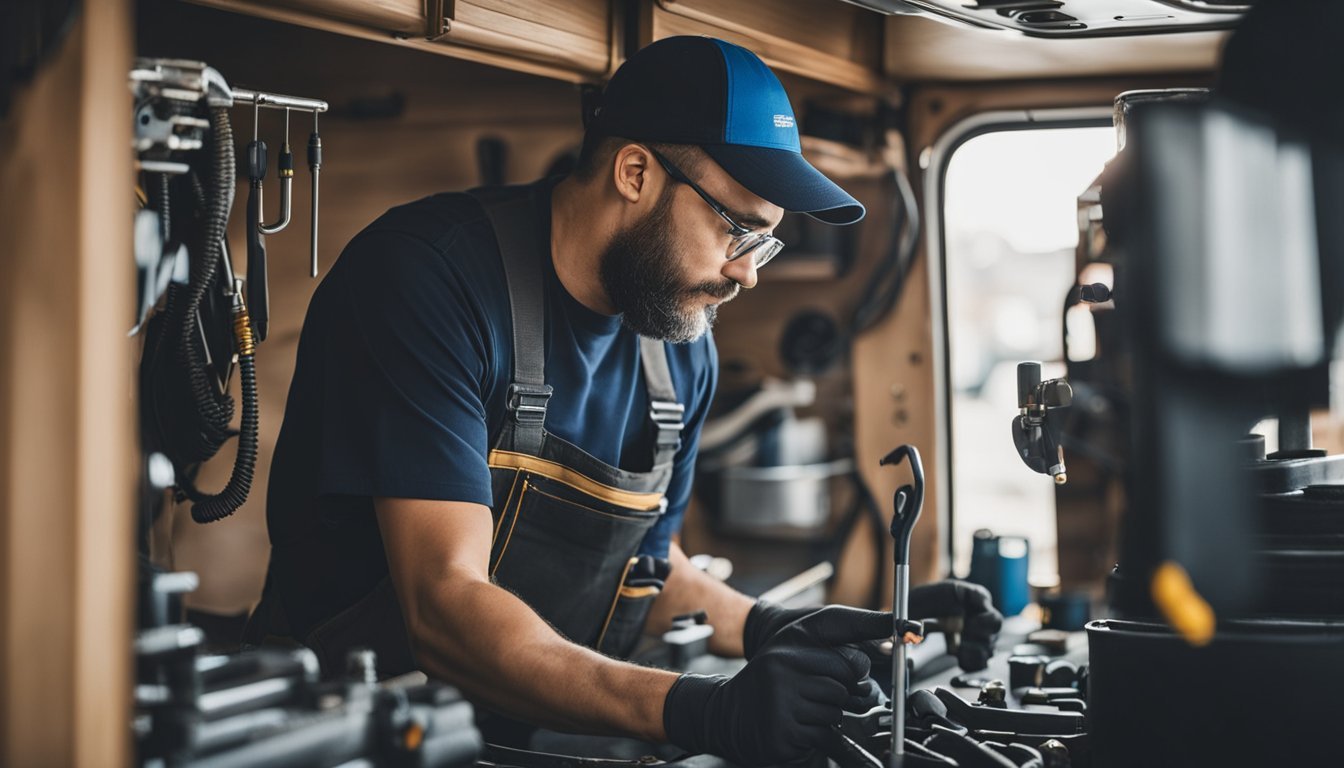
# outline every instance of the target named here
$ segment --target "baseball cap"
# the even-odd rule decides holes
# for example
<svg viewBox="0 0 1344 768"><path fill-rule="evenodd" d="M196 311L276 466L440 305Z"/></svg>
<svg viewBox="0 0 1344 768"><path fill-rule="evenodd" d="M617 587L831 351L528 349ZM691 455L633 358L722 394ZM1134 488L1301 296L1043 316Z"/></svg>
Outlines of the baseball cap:
<svg viewBox="0 0 1344 768"><path fill-rule="evenodd" d="M600 105L586 129L591 133L635 140L698 145L744 188L787 211L803 212L829 224L851 224L866 214L862 205L802 157L796 120L784 88L770 69L751 51L719 39L697 36L676 36L657 40L632 55L615 73L602 94Z"/></svg>

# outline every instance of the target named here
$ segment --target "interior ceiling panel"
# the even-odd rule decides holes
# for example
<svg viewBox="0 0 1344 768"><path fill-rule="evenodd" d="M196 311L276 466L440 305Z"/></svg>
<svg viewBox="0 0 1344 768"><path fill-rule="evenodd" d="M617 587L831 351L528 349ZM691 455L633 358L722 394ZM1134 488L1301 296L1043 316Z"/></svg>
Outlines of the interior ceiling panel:
<svg viewBox="0 0 1344 768"><path fill-rule="evenodd" d="M927 13L950 21L984 28L1013 30L1029 36L1053 38L1148 34L1224 29L1233 28L1250 5L1248 0L845 0L853 4L890 14Z"/></svg>
<svg viewBox="0 0 1344 768"><path fill-rule="evenodd" d="M1182 72L1207 72L1214 69L1228 31L1187 32L1137 36L1076 39L1049 39L1030 37L1010 31L959 26L916 15L887 16L884 71L898 81L947 81L1002 80L1148 74Z"/></svg>

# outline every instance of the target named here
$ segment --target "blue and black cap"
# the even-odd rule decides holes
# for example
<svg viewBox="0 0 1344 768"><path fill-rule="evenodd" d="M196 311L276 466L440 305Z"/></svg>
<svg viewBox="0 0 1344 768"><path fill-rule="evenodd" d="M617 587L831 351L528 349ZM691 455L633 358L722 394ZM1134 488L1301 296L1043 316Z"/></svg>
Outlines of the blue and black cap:
<svg viewBox="0 0 1344 768"><path fill-rule="evenodd" d="M661 39L636 52L618 69L604 90L600 107L586 129L591 133L635 140L698 145L744 188L787 211L804 212L828 224L852 224L865 216L864 206L803 159L795 116L784 88L770 69L752 51L711 37L679 36Z"/></svg>

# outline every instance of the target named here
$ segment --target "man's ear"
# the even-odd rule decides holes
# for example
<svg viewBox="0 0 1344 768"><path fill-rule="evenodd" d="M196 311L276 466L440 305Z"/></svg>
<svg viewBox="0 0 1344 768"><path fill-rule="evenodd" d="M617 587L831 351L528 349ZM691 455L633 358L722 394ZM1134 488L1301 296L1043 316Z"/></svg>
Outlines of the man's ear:
<svg viewBox="0 0 1344 768"><path fill-rule="evenodd" d="M646 196L653 194L656 190L652 189L649 170L654 158L648 148L636 143L622 145L615 153L612 168L612 180L617 194L629 202L637 203Z"/></svg>

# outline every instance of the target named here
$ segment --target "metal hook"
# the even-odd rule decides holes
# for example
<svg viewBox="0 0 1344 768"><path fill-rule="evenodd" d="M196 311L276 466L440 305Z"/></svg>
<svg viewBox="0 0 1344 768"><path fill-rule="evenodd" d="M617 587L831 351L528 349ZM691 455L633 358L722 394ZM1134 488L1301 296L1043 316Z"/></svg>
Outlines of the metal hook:
<svg viewBox="0 0 1344 768"><path fill-rule="evenodd" d="M293 155L289 141L289 131L290 109L286 107L284 111L285 119L285 125L284 138L278 158L278 174L281 185L281 208L278 221L272 224L258 223L259 232L266 235L274 235L284 230L290 222L292 211L292 186L294 173L293 166Z"/></svg>
<svg viewBox="0 0 1344 768"><path fill-rule="evenodd" d="M263 185L267 162L267 148L265 142L259 139L258 117L262 98L254 97L254 138L248 145L247 156L249 186L246 223L247 247L247 290L246 303L251 310L251 315L256 341L264 341L267 335L269 312L267 261L264 238L263 197Z"/></svg>

